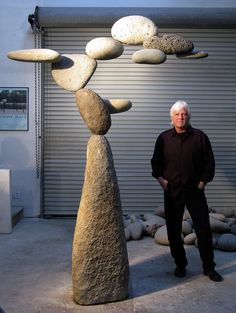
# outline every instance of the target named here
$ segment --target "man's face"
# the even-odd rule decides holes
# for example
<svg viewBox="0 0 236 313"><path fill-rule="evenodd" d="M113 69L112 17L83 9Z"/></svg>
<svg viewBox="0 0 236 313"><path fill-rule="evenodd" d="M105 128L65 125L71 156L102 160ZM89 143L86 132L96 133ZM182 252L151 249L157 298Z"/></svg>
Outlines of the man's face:
<svg viewBox="0 0 236 313"><path fill-rule="evenodd" d="M173 125L178 132L178 130L182 131L186 129L188 127L189 119L188 111L186 109L182 109L178 111L175 111L172 117L172 121Z"/></svg>

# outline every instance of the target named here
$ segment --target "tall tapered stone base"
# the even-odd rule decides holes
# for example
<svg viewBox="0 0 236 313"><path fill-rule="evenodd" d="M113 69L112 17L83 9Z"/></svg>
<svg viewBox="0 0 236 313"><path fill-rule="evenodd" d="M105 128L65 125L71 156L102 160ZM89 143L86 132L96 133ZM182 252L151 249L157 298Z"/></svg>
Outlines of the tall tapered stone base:
<svg viewBox="0 0 236 313"><path fill-rule="evenodd" d="M122 300L126 298L128 294L129 276L129 268L127 251L120 197L118 184L111 149L109 143L105 137L101 135L92 135L88 141L87 150L87 159L84 184L81 199L74 236L72 262L73 298L76 303L83 305L97 304Z"/></svg>

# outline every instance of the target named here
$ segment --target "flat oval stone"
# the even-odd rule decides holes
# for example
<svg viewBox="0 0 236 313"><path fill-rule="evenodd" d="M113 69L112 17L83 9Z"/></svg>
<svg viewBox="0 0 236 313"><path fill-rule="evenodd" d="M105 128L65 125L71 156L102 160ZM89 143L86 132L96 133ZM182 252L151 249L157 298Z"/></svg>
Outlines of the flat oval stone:
<svg viewBox="0 0 236 313"><path fill-rule="evenodd" d="M189 40L184 38L181 36L173 34L162 34L164 35L150 37L145 39L143 45L144 48L150 48L159 49L165 53L167 54L171 54L186 53L192 51L194 47L193 43Z"/></svg>
<svg viewBox="0 0 236 313"><path fill-rule="evenodd" d="M148 18L143 16L137 15L130 15L132 16L127 16L122 18L115 22L111 29L111 33L113 38L125 44L135 45L144 43L143 42L144 38L156 35L158 34L158 29L154 22Z"/></svg>
<svg viewBox="0 0 236 313"><path fill-rule="evenodd" d="M158 49L142 49L140 50L135 52L132 56L132 61L136 63L149 64L160 64L166 61L166 54L162 51Z"/></svg>
<svg viewBox="0 0 236 313"><path fill-rule="evenodd" d="M25 62L56 62L60 59L60 55L57 51L49 49L26 49L22 50L19 50L11 51L7 53L7 57L13 60Z"/></svg>
<svg viewBox="0 0 236 313"><path fill-rule="evenodd" d="M85 86L92 76L97 66L97 61L84 54L63 54L59 62L52 63L52 75L56 83L61 87L69 91L77 91Z"/></svg>
<svg viewBox="0 0 236 313"><path fill-rule="evenodd" d="M184 53L176 54L176 57L183 59L195 59L204 58L208 57L208 53L205 51L192 51L188 53Z"/></svg>
<svg viewBox="0 0 236 313"><path fill-rule="evenodd" d="M106 104L108 109L110 113L110 114L121 113L129 110L132 106L132 104L130 100L126 99L103 99L104 103Z"/></svg>
<svg viewBox="0 0 236 313"><path fill-rule="evenodd" d="M76 102L80 113L85 122L92 133L98 135L102 135L106 134L109 129L111 125L111 121L110 114L108 110L101 97L93 91L89 89L81 89L76 92Z"/></svg>
<svg viewBox="0 0 236 313"><path fill-rule="evenodd" d="M87 43L86 48L86 52L90 57L95 59L98 60L104 60L113 59L118 57L123 53L124 49L123 45L118 41L112 38L106 37L100 37L92 40Z"/></svg>

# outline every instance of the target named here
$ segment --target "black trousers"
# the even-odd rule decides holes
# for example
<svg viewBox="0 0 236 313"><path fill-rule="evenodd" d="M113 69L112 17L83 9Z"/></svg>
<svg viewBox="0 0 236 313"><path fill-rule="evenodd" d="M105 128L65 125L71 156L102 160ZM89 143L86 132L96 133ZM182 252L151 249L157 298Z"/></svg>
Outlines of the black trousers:
<svg viewBox="0 0 236 313"><path fill-rule="evenodd" d="M177 266L185 266L188 264L181 234L182 222L185 206L188 210L191 216L198 241L198 247L200 254L203 269L214 269L215 266L212 239L212 234L209 219L208 207L204 191L196 187L182 191L177 197L172 197L168 191L164 191L164 198L165 212L167 231L171 254L173 257Z"/></svg>

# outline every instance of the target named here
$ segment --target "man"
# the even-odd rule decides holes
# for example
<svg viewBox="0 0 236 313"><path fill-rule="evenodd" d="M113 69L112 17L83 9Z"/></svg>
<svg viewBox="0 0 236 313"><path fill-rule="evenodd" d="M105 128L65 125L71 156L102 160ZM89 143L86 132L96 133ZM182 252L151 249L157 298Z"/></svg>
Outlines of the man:
<svg viewBox="0 0 236 313"><path fill-rule="evenodd" d="M198 240L198 245L204 274L214 281L222 281L223 279L220 274L215 271L215 266L212 239L212 235L209 220L208 206L205 196L204 189L207 183L213 180L215 169L215 164L214 157L210 142L206 134L199 130L191 127L189 123L190 117L190 112L188 104L184 101L178 101L171 107L170 114L173 128L161 133L157 139L152 160L152 174L158 181L164 191L164 202L167 231L171 254L176 262L175 276L183 278L186 274L187 259L181 235L182 222L185 206L190 213Z"/></svg>

